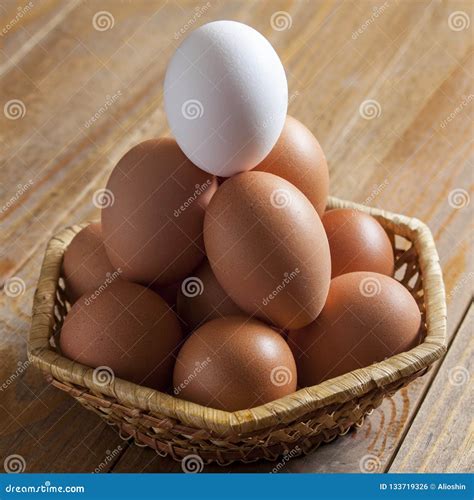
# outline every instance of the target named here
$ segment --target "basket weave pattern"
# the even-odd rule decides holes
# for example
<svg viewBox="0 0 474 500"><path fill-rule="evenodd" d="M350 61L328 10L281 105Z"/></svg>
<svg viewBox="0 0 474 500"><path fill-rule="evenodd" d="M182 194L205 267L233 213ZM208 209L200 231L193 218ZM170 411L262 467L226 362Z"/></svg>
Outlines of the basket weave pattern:
<svg viewBox="0 0 474 500"><path fill-rule="evenodd" d="M330 197L329 208L354 208L371 214L382 224L391 238L396 258L395 276L410 292L416 300L422 314L422 343L408 352L396 355L383 361L324 382L316 386L305 388L278 400L255 408L230 413L205 407L117 378L103 385L93 378L93 369L64 358L56 349L58 335L69 307L61 274L62 259L65 249L83 225L67 228L51 239L47 248L34 301L28 353L30 361L42 370L53 385L68 393L84 406L98 414L110 424L116 426L123 437L133 437L137 445L149 446L163 456L168 455L178 460L190 454L198 454L206 464L215 461L223 465L238 461L249 462L261 459L275 460L282 455L291 451L293 455L305 453L348 432L351 427L362 425L365 416L382 403L383 398L391 395L425 372L445 352L446 314L445 292L437 252L429 229L418 220Z"/></svg>

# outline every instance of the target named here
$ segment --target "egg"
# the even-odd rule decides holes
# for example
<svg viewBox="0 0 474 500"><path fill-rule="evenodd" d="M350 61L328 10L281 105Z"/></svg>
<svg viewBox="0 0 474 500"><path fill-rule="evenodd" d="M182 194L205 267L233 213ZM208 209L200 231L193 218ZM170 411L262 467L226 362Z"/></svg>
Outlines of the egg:
<svg viewBox="0 0 474 500"><path fill-rule="evenodd" d="M93 222L77 233L68 246L64 254L63 261L63 274L66 285L66 294L70 302L73 303L82 295L87 291L97 289L105 284L108 280L113 279L120 274L120 270L115 270L107 256L103 242L101 226L100 222Z"/></svg>
<svg viewBox="0 0 474 500"><path fill-rule="evenodd" d="M215 175L226 177L251 169L264 159L274 146L282 130L286 116L288 100L288 89L285 71L279 58L272 46L259 32L244 24L233 21L217 21L203 25L191 33L179 46L168 65L164 83L164 104L169 125L180 147L192 162L205 171Z"/></svg>
<svg viewBox="0 0 474 500"><path fill-rule="evenodd" d="M184 344L177 357L173 378L175 395L182 399L221 410L232 411L250 408L278 399L295 391L297 382L295 360L285 340L268 326L257 320L236 316L216 319L206 323L193 333Z"/></svg>
<svg viewBox="0 0 474 500"><path fill-rule="evenodd" d="M280 176L295 185L311 202L321 217L326 207L329 190L329 173L325 154L316 138L308 128L296 119L288 115L281 134L276 144L267 157L255 167L255 170L268 172Z"/></svg>
<svg viewBox="0 0 474 500"><path fill-rule="evenodd" d="M301 329L289 331L288 342L295 356L298 369L298 379L301 387L316 385L323 381L372 364L411 349L419 343L421 319L420 311L415 300L406 288L393 278L381 274L369 272L358 272L340 275L332 280L327 301L319 317L311 324Z"/></svg>
<svg viewBox="0 0 474 500"><path fill-rule="evenodd" d="M178 291L177 300L177 311L180 318L190 331L195 329L205 322L217 318L234 315L242 315L242 312L226 293L218 282L213 273L208 261L206 259L201 264L192 274L183 281Z"/></svg>
<svg viewBox="0 0 474 500"><path fill-rule="evenodd" d="M327 212L323 215L322 220L328 239L330 248L332 265L332 278L348 272L369 271L388 275L392 275L394 270L394 256L391 243L384 229L376 219L370 215L354 209L335 209Z"/></svg>
<svg viewBox="0 0 474 500"><path fill-rule="evenodd" d="M253 171L237 175L225 181L219 188L207 208L204 223L204 236L206 252L212 269L218 281L228 295L246 314L258 317L280 328L299 328L311 322L318 316L325 302L329 287L331 267L328 241L318 214L308 199L288 181L270 173Z"/></svg>
<svg viewBox="0 0 474 500"><path fill-rule="evenodd" d="M202 232L205 209L217 187L216 179L198 168L189 161L172 138L162 138L145 141L131 149L118 163L111 174L106 188L110 201L103 208L101 213L103 234L107 254L114 267L122 269L124 278L145 285L165 286L175 283L189 274L200 262L204 256Z"/></svg>
<svg viewBox="0 0 474 500"><path fill-rule="evenodd" d="M80 299L74 304L66 318L61 331L59 344L63 355L73 360L93 368L101 367L103 377L117 377L162 391L170 389L176 352L183 338L179 322L171 309L156 293L140 285L118 279L112 283L92 300ZM96 375L99 380L101 375L99 370Z"/></svg>

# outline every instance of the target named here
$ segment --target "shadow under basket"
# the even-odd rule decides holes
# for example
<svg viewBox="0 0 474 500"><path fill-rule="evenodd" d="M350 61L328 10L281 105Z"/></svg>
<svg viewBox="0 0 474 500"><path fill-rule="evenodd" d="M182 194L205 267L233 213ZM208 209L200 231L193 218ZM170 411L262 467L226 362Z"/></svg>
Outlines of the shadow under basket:
<svg viewBox="0 0 474 500"><path fill-rule="evenodd" d="M391 213L330 197L328 208L351 208L371 214L380 222L390 236L396 257L395 276L413 295L422 313L422 343L413 349L372 365L304 389L262 406L230 413L205 407L117 378L103 383L94 376L94 370L61 356L54 346L68 309L61 271L64 250L84 224L67 228L51 239L47 248L34 301L28 353L31 362L45 372L50 383L71 395L85 407L95 412L110 424L117 427L122 437L133 437L136 444L153 448L161 455L180 460L189 455L198 455L203 463L217 462L223 466L235 461L250 462L261 459L274 460L287 453L307 453L320 445L348 432L351 427L362 425L365 416L381 404L383 398L390 396L426 371L445 352L446 316L445 292L438 255L429 228L417 219Z"/></svg>

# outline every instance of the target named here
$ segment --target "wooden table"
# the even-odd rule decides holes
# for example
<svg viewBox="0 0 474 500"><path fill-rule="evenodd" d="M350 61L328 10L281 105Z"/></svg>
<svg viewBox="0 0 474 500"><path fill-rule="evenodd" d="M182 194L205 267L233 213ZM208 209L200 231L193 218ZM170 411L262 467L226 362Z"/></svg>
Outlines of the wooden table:
<svg viewBox="0 0 474 500"><path fill-rule="evenodd" d="M383 403L368 419L364 427L305 457L292 459L283 471L318 472L359 472L361 459L370 455L378 471L472 471L472 412L473 308L470 304L473 273L472 231L473 137L473 42L474 4L470 1L254 1L176 1L48 0L29 2L4 1L0 7L1 23L1 154L0 213L1 235L0 282L16 277L21 288L0 295L1 324L0 403L0 460L13 453L24 457L27 471L91 471L136 472L181 471L180 465L121 439L112 428L59 391L49 387L35 368L24 369L32 299L46 242L57 229L99 215L91 200L95 191L103 186L116 161L136 142L168 133L163 107L162 85L166 64L186 30L214 19L232 19L251 24L267 37L278 52L287 71L290 99L289 112L313 130L326 152L330 167L332 194L420 218L429 224L436 240L443 267L449 307L449 354L422 378ZM228 467L206 466L206 471L270 471L275 464L261 463Z"/></svg>

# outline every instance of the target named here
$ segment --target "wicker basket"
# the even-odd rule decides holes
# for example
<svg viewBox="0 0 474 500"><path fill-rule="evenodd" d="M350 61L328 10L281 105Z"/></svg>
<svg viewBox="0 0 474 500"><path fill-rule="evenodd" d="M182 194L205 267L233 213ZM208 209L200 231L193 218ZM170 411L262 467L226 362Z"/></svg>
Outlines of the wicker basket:
<svg viewBox="0 0 474 500"><path fill-rule="evenodd" d="M190 455L198 455L204 464L215 461L223 465L238 461L249 462L261 459L274 460L286 453L306 453L320 445L348 432L351 427L362 425L365 416L380 404L384 397L391 395L425 372L445 352L446 310L444 286L437 252L429 229L419 220L331 198L329 208L349 207L370 213L377 218L390 235L396 257L396 278L414 295L423 316L423 343L411 350L365 368L354 371L258 407L230 413L205 407L117 378L104 385L95 383L92 369L62 357L55 349L56 339L69 306L65 299L64 282L60 275L63 253L74 236L83 226L72 226L51 239L47 248L34 301L29 346L29 360L47 374L52 384L78 400L82 405L98 414L110 424L116 426L122 436L133 437L137 444L151 447L161 455L168 455L178 460Z"/></svg>

